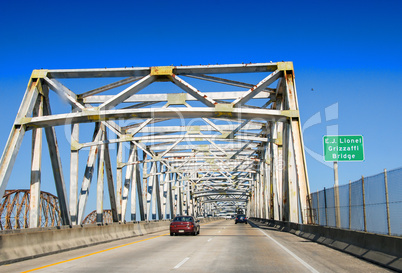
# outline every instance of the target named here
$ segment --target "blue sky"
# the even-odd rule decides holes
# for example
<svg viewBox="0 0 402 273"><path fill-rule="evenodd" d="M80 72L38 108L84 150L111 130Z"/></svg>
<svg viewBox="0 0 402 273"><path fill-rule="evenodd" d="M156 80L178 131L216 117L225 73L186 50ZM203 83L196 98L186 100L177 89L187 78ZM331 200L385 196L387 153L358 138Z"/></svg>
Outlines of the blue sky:
<svg viewBox="0 0 402 273"><path fill-rule="evenodd" d="M308 149L307 160L311 191L316 191L333 185L333 171L320 160L316 160L312 155L322 155L322 137L335 128L343 135L364 135L366 161L355 163L339 163L340 184L359 179L361 175L371 175L381 172L384 168L391 169L402 166L400 106L402 99L402 18L402 1L380 1L112 1L1 1L0 6L0 122L0 149L3 150L31 73L33 69L95 68L108 67L172 65L224 64L248 62L293 61L302 123L320 115L321 122L311 126L304 126L304 141ZM29 185L29 176L24 183L13 174L15 185Z"/></svg>

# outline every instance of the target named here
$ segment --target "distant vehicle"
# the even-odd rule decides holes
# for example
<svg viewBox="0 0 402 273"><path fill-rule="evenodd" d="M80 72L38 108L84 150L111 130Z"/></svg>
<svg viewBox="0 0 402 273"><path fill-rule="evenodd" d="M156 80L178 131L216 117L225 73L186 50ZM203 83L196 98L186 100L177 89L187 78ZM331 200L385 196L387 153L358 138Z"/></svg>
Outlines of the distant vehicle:
<svg viewBox="0 0 402 273"><path fill-rule="evenodd" d="M247 219L246 215L242 214L238 214L235 219L235 224L239 223L243 223L247 224Z"/></svg>
<svg viewBox="0 0 402 273"><path fill-rule="evenodd" d="M170 236L181 234L191 234L195 236L196 235L200 233L200 227L199 220L197 220L192 216L176 216L170 224Z"/></svg>
<svg viewBox="0 0 402 273"><path fill-rule="evenodd" d="M224 218L227 220L232 219L232 216L228 214L229 215L225 215Z"/></svg>

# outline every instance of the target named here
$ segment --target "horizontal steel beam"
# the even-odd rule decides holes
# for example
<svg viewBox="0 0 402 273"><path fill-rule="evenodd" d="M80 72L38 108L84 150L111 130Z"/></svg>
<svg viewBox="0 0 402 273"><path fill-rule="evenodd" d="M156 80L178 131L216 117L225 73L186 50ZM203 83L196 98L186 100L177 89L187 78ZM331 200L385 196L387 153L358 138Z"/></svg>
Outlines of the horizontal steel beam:
<svg viewBox="0 0 402 273"><path fill-rule="evenodd" d="M228 198L223 198L221 199L209 199L201 201L204 203L219 202L246 202L249 200L247 199Z"/></svg>
<svg viewBox="0 0 402 273"><path fill-rule="evenodd" d="M188 118L205 118L224 117L229 120L253 119L277 122L284 122L289 118L298 116L298 111L297 111L262 109L248 109L236 108L227 112L221 109L209 108L192 108L180 108L175 109L163 108L141 109L100 110L96 108L86 109L82 112L63 114L59 114L50 116L27 118L20 119L18 124L25 125L29 128L41 128L51 126L67 125L77 123L88 123L112 120L122 120L152 118L169 118L173 119Z"/></svg>
<svg viewBox="0 0 402 273"><path fill-rule="evenodd" d="M54 78L89 78L112 77L136 77L149 75L151 72L151 67L127 67L123 68L110 68L88 69L74 69L52 70L47 71L48 76ZM176 75L189 74L214 74L237 73L267 72L276 70L278 67L277 63L251 63L247 64L238 64L216 65L179 66L174 66L173 71Z"/></svg>
<svg viewBox="0 0 402 273"><path fill-rule="evenodd" d="M232 190L221 191L215 190L211 190L209 191L204 191L194 192L193 195L195 197L201 197L215 195L238 195L245 196L250 194L244 191Z"/></svg>
<svg viewBox="0 0 402 273"><path fill-rule="evenodd" d="M175 95L166 93L164 94L136 94L124 100L122 103L128 103L149 102L167 102L169 97L170 96ZM204 92L204 94L213 99L225 100L236 99L242 95L245 91L224 91L220 92ZM111 99L114 95L98 95L96 96L84 97L84 103L95 104L100 104L106 101ZM265 92L261 92L254 97L254 99L264 99L271 98L272 94ZM183 93L186 101L196 101L197 99L193 96L187 93Z"/></svg>

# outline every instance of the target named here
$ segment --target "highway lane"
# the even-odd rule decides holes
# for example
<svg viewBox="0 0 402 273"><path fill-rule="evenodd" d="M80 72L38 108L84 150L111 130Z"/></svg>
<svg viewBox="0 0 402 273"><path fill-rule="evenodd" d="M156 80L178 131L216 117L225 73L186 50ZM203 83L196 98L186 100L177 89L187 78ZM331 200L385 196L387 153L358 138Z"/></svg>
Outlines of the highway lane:
<svg viewBox="0 0 402 273"><path fill-rule="evenodd" d="M271 228L261 229L240 223L235 225L233 220L222 220L202 225L200 236L169 236L167 232L153 234L109 243L57 254L3 266L0 267L0 272L41 272L176 272L306 272L392 272L385 269L340 252L285 232L281 232Z"/></svg>

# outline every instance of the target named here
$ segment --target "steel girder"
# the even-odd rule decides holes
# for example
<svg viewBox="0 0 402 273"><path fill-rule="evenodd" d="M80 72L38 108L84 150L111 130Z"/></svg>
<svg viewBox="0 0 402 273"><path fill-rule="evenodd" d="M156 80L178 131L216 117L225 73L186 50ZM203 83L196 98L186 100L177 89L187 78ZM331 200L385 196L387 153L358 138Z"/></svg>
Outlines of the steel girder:
<svg viewBox="0 0 402 273"><path fill-rule="evenodd" d="M89 206L96 208L93 219L102 224L105 212L103 201L109 197L111 210L110 214L113 221L167 219L179 213L198 215L211 213L213 209L232 206L247 212L250 216L263 217L298 222L308 222L306 210L310 209L309 189L294 77L293 64L288 62L247 64L116 68L108 69L37 70L33 72L0 162L0 195L4 194L25 132L32 130L31 198L37 198L41 184L42 130L46 133L63 224L82 224L92 181L96 184L97 202ZM58 125L71 127L68 143L63 143L55 136ZM50 89L70 106L66 109L51 105ZM69 181L65 183L61 160L62 156L70 156ZM38 204L31 201L31 227L37 226ZM70 155L61 155L60 145L69 146ZM94 124L93 137L88 140L88 124ZM86 166L82 168L82 155L84 150L88 151ZM84 173L79 191L80 167ZM131 217L127 218L127 209L130 202ZM69 201L66 192L66 183L70 187ZM104 194L106 178L108 195ZM116 150L116 156L111 154L110 150ZM79 80L79 84L71 84L75 80ZM53 115L51 109L58 109Z"/></svg>

